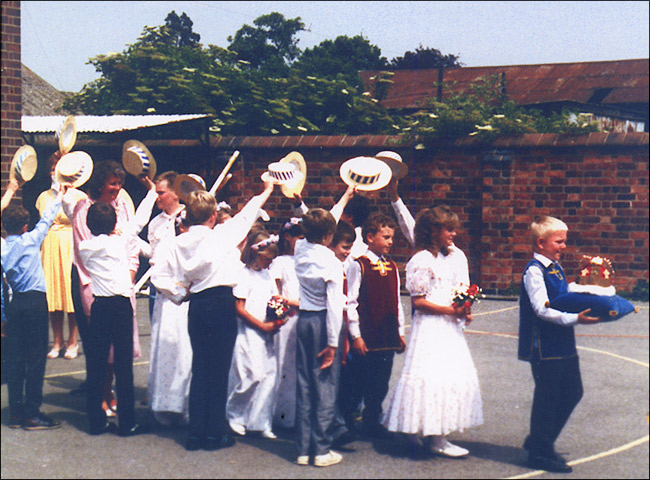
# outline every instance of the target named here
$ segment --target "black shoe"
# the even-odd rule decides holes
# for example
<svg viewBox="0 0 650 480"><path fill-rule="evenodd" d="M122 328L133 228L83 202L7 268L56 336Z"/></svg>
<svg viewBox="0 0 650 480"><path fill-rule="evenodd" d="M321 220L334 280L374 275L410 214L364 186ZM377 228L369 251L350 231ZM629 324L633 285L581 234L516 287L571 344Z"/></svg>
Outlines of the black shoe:
<svg viewBox="0 0 650 480"><path fill-rule="evenodd" d="M371 426L367 425L363 427L363 436L378 439L387 439L392 438L392 434L381 424L376 424Z"/></svg>
<svg viewBox="0 0 650 480"><path fill-rule="evenodd" d="M23 427L24 425L24 418L22 417L15 416L11 416L8 425L9 428L14 429L18 429Z"/></svg>
<svg viewBox="0 0 650 480"><path fill-rule="evenodd" d="M549 472L564 473L569 473L573 471L571 467L562 460L561 457L555 456L550 457L533 454L529 454L527 465L530 468L538 470L544 470Z"/></svg>
<svg viewBox="0 0 650 480"><path fill-rule="evenodd" d="M128 437L137 436L137 435L149 433L149 428L145 426L137 424L130 429L125 431L120 431L119 434L120 437Z"/></svg>
<svg viewBox="0 0 650 480"><path fill-rule="evenodd" d="M112 423L106 422L104 426L99 429L90 429L89 434L94 436L101 435L107 433L114 433L118 430L116 425Z"/></svg>
<svg viewBox="0 0 650 480"><path fill-rule="evenodd" d="M234 446L236 442L234 437L230 435L226 434L219 439L212 437L207 437L203 442L202 449L208 451L213 451Z"/></svg>
<svg viewBox="0 0 650 480"><path fill-rule="evenodd" d="M26 418L24 419L24 423L22 427L25 430L31 431L38 430L50 430L59 428L61 425L61 423L44 414L40 413L36 417Z"/></svg>
<svg viewBox="0 0 650 480"><path fill-rule="evenodd" d="M79 395L86 394L88 390L86 381L83 381L78 387L71 390L70 393L72 395Z"/></svg>
<svg viewBox="0 0 650 480"><path fill-rule="evenodd" d="M186 443L185 448L188 451L196 451L202 449L203 443L205 441L197 437L191 436L187 439Z"/></svg>

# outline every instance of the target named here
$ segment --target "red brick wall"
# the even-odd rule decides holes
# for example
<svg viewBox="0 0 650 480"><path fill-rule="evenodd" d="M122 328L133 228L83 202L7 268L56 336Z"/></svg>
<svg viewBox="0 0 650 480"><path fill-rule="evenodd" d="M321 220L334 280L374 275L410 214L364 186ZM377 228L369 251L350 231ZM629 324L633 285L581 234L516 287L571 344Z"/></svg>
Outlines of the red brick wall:
<svg viewBox="0 0 650 480"><path fill-rule="evenodd" d="M7 187L9 169L14 152L23 144L21 137L21 43L20 16L20 1L1 1L1 57L2 63L1 86L1 156L0 160L1 182L1 191L3 195ZM20 189L15 196L20 198Z"/></svg>
<svg viewBox="0 0 650 480"><path fill-rule="evenodd" d="M546 214L562 218L569 226L568 246L562 262L570 279L577 274L579 256L599 254L610 258L616 271L615 284L619 290L630 291L639 279L648 279L648 133L608 134L597 133L579 137L566 137L555 135L529 135L498 140L489 148L469 141L425 150L400 147L398 137L372 136L350 137L274 137L216 138L212 147L229 151L240 150L241 155L231 170L234 176L222 195L234 206L241 207L247 199L261 191L260 177L268 164L295 150L304 156L308 165L308 179L303 195L308 206L330 208L347 188L339 176L339 166L344 161L358 155L373 155L381 150L392 149L400 153L409 167L409 173L400 184L400 195L414 215L423 208L442 203L450 204L464 224L456 242L469 257L472 281L477 282L489 293L502 294L519 285L521 273L532 253L527 234L528 226L536 216ZM267 204L267 209L274 218L269 227L276 230L291 214L291 202L278 191ZM399 232L393 250L394 256L403 268L412 251ZM374 210L392 212L386 192L370 193ZM484 159L492 147L506 148L512 153L512 159L498 162Z"/></svg>

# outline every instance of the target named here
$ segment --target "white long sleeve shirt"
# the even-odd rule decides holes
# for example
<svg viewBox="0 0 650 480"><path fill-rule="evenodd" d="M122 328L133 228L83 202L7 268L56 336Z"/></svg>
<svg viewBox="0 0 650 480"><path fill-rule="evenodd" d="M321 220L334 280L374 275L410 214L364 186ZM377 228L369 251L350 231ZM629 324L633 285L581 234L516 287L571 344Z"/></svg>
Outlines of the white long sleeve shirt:
<svg viewBox="0 0 650 480"><path fill-rule="evenodd" d="M577 324L578 314L561 312L561 311L549 308L546 306L549 300L542 270L535 266L531 266L526 272L523 279L524 285L533 309L535 313L540 319L553 323L565 326L571 326ZM554 262L545 256L535 252L534 258L544 265L545 268Z"/></svg>
<svg viewBox="0 0 650 480"><path fill-rule="evenodd" d="M345 308L346 298L343 292L343 269L342 264L336 257L333 251L323 245L312 243L303 238L296 242L294 250L295 267L300 286L300 310L317 311L327 310L327 330L328 346L337 347L343 319L343 309Z"/></svg>

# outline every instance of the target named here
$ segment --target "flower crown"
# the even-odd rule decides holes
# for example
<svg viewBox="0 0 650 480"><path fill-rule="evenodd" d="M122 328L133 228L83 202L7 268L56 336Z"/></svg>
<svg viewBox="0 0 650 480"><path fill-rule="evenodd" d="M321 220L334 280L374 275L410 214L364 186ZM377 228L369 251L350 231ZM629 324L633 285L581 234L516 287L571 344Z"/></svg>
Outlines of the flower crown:
<svg viewBox="0 0 650 480"><path fill-rule="evenodd" d="M271 245L272 244L277 244L279 240L279 236L277 235L270 235L269 237L263 240L252 245L251 248L253 251L257 251L261 249L263 249Z"/></svg>
<svg viewBox="0 0 650 480"><path fill-rule="evenodd" d="M282 229L283 230L288 230L295 226L300 225L302 222L302 218L294 217L293 216L290 220L285 223Z"/></svg>
<svg viewBox="0 0 650 480"><path fill-rule="evenodd" d="M227 202L223 201L222 201L218 203L216 207L216 211L219 212L220 210L227 209L232 209L232 208Z"/></svg>

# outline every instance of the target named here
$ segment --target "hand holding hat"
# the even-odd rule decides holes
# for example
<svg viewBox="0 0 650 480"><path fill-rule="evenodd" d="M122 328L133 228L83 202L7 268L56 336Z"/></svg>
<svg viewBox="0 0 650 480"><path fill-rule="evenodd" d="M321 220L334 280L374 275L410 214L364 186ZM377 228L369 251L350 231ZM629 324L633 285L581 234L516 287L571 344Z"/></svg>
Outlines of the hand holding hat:
<svg viewBox="0 0 650 480"><path fill-rule="evenodd" d="M392 177L392 173L390 167L384 162L374 157L368 157L360 156L348 160L341 165L340 170L340 175L343 181L349 186L353 186L360 191L375 191L384 188L390 181Z"/></svg>
<svg viewBox="0 0 650 480"><path fill-rule="evenodd" d="M91 175L93 170L93 161L88 153L81 151L75 151L63 155L57 163L55 169L55 177L57 182L61 185L69 185L75 189L87 182Z"/></svg>
<svg viewBox="0 0 650 480"><path fill-rule="evenodd" d="M144 144L136 140L130 140L124 143L122 151L122 164L127 172L137 177L145 175L151 179L155 178L157 167L154 157Z"/></svg>

